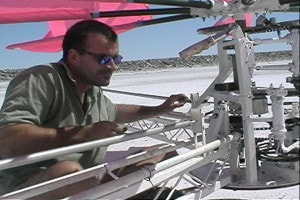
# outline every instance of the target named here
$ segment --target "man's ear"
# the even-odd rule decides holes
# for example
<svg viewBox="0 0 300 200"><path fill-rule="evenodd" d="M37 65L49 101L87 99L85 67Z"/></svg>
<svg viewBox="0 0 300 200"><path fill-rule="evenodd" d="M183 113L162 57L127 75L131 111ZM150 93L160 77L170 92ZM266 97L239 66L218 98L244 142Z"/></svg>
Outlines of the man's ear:
<svg viewBox="0 0 300 200"><path fill-rule="evenodd" d="M79 60L79 52L74 49L70 49L68 53L67 59L70 64L72 65L76 65L76 64Z"/></svg>

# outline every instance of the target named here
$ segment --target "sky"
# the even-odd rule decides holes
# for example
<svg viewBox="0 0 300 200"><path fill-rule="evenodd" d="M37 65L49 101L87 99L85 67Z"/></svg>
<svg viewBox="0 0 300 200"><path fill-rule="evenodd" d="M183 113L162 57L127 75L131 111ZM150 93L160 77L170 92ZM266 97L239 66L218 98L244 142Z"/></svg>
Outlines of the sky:
<svg viewBox="0 0 300 200"><path fill-rule="evenodd" d="M133 29L119 35L120 53L123 57L125 61L162 58L178 57L180 51L208 37L207 35L201 35L197 33L198 29L213 25L218 20L210 17L204 21L200 18L191 19L146 26ZM6 69L27 68L34 65L58 61L61 57L61 52L57 53L39 53L20 50L12 50L6 49L6 46L16 43L29 41L43 38L47 30L46 23L20 23L16 24L0 24L0 69ZM272 13L266 15L267 19L274 16L277 22L299 19L299 13ZM268 46L266 47L257 47L256 51L269 51L290 49L290 45L286 44L277 44L273 47ZM279 36L274 32L264 34L254 34L253 38L259 38L268 37L275 38ZM216 54L216 45L204 51L199 55L209 55ZM283 32L283 36L288 33ZM255 22L255 16L253 21Z"/></svg>

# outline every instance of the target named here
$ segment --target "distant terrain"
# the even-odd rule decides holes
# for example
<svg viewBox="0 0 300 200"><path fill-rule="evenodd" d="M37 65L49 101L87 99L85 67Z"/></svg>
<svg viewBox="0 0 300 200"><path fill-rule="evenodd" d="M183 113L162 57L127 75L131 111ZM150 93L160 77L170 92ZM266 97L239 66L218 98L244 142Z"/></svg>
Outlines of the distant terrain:
<svg viewBox="0 0 300 200"><path fill-rule="evenodd" d="M155 59L151 59L131 61L126 61L120 64L118 68L117 72L125 72L144 71L175 68L190 67L205 67L218 65L218 55L208 55L206 56L195 56L187 60L184 60L178 57L173 58ZM255 58L256 62L265 62L285 60L292 60L292 51L277 51L275 52L267 52L255 53ZM10 80L14 77L24 69L6 69L4 70L0 70L0 81L5 81Z"/></svg>

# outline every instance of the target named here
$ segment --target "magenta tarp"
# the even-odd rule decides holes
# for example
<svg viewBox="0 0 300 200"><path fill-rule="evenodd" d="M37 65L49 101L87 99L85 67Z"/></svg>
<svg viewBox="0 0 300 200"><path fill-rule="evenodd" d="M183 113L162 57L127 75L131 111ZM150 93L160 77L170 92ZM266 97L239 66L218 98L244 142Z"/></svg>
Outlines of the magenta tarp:
<svg viewBox="0 0 300 200"><path fill-rule="evenodd" d="M4 0L0 0L0 24L9 23L33 22L37 22L55 20L65 20L72 19L89 18L90 10L93 9L94 2L90 1L84 1L62 0Z"/></svg>
<svg viewBox="0 0 300 200"><path fill-rule="evenodd" d="M62 35L54 36L50 33L52 32L50 30L47 35L42 39L26 42L22 43L14 44L7 46L8 49L20 49L35 52L57 52L61 51L61 45L63 37L63 33ZM112 26L117 33L121 33L129 30L136 27L136 23L130 23L121 25L116 26Z"/></svg>
<svg viewBox="0 0 300 200"><path fill-rule="evenodd" d="M105 3L98 1L63 0L21 0L0 0L0 24L30 22L47 22L49 30L44 37L38 40L21 43L10 45L6 48L11 49L21 49L36 52L57 52L61 50L61 42L66 29L76 22L82 19L87 19L91 18L91 12L97 12L110 11L144 9L148 9L147 4L125 3ZM118 17L95 19L108 24L114 28L117 33L121 33L136 27L138 22L151 19L151 16L147 15L148 16L134 16Z"/></svg>
<svg viewBox="0 0 300 200"><path fill-rule="evenodd" d="M48 26L48 31L43 38L37 40L14 44L7 46L8 49L19 49L37 52L60 52L62 40L64 34L69 27L76 22L83 19L91 19L91 13L103 12L106 11L131 10L148 9L148 4L132 3L126 3L128 0L0 0L0 24L31 22L47 22ZM132 29L138 26L139 22L149 20L152 18L148 15L142 16L133 16L119 17L101 18L95 19L105 23L113 27L115 31L119 34ZM225 23L233 23L235 19L231 18L223 18L214 25L221 25ZM250 26L252 14L245 14L246 26ZM228 2L233 0L222 0Z"/></svg>

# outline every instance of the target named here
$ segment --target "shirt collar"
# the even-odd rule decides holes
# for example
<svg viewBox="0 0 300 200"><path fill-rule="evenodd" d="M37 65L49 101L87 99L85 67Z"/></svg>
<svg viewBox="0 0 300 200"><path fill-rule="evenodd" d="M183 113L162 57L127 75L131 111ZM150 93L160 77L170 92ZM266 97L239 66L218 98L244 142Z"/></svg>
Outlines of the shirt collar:
<svg viewBox="0 0 300 200"><path fill-rule="evenodd" d="M58 62L63 65L63 66L66 70L67 71L67 75L72 82L74 83L78 82L73 78L73 76L70 70L66 65L66 64L63 59L62 59Z"/></svg>

